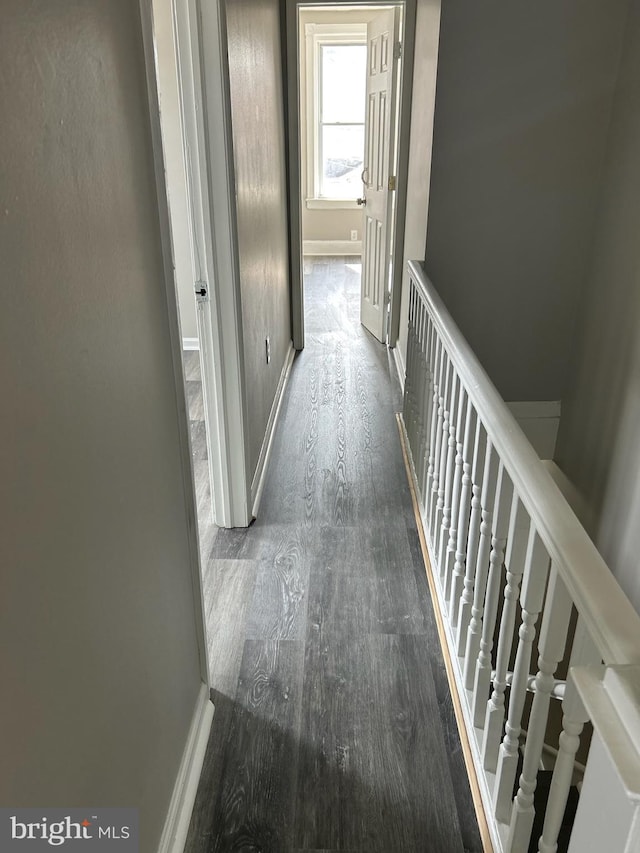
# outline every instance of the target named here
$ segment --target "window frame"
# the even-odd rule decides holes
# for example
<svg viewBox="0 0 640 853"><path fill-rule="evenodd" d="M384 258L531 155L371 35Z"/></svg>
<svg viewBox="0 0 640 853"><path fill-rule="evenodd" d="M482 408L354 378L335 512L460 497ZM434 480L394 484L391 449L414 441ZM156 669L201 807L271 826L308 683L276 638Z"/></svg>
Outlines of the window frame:
<svg viewBox="0 0 640 853"><path fill-rule="evenodd" d="M306 58L306 205L307 209L358 209L356 199L328 197L320 194L321 180L321 136L323 126L321 122L321 50L322 46L345 45L367 45L367 25L365 21L351 24L305 23Z"/></svg>

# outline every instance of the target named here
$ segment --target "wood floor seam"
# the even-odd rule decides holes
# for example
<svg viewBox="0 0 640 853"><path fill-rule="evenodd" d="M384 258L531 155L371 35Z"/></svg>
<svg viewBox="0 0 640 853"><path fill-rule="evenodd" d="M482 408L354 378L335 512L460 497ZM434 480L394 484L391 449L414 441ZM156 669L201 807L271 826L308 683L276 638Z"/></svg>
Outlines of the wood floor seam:
<svg viewBox="0 0 640 853"><path fill-rule="evenodd" d="M360 278L356 259L306 259L305 264L306 347L294 360L276 428L258 517L250 529L213 530L205 518L209 494L196 364L189 361L194 467L198 467L197 488L211 677L216 712L184 853L481 853L483 848L465 768L431 599L394 415L401 403L395 363L387 350L359 325Z"/></svg>

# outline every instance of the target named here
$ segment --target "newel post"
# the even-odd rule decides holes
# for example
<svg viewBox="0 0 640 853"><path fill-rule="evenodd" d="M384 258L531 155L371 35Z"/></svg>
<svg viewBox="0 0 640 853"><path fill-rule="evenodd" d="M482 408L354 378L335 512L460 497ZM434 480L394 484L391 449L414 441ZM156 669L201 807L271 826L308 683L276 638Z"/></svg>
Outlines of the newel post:
<svg viewBox="0 0 640 853"><path fill-rule="evenodd" d="M583 784L568 853L581 853L586 850L605 850L609 853L636 853L640 848L640 666L578 667L571 670L575 686L594 727Z"/></svg>

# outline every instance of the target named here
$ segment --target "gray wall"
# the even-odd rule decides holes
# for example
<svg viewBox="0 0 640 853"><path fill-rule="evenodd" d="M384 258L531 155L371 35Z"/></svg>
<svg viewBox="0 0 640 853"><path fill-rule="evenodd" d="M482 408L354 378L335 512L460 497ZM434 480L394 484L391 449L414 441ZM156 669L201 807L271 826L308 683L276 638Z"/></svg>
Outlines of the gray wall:
<svg viewBox="0 0 640 853"><path fill-rule="evenodd" d="M278 0L226 0L226 12L237 209L245 366L250 452L250 472L254 474L279 379L291 338L288 262L288 236L285 164L285 140L280 15ZM270 364L265 363L265 339L270 336L272 357Z"/></svg>
<svg viewBox="0 0 640 853"><path fill-rule="evenodd" d="M201 682L190 559L192 511L183 478L178 407L184 410L184 394L177 396L173 376L138 5L127 0L3 0L0 33L0 102L2 106L0 200L0 381L4 412L0 422L0 479L2 498L0 629L2 760L0 802L14 806L127 805L140 808L143 853L156 850Z"/></svg>
<svg viewBox="0 0 640 853"><path fill-rule="evenodd" d="M502 395L509 400L560 400L565 389L572 334L595 221L595 209L627 0L585 0L522 2L461 0L443 3L441 23L425 269Z"/></svg>
<svg viewBox="0 0 640 853"><path fill-rule="evenodd" d="M439 25L441 0L417 0L416 15L415 50L412 90L410 140L404 245L402 289L399 334L396 344L399 348L403 362L406 366L409 294L409 279L406 269L407 260L424 260L429 194L436 81L438 57Z"/></svg>
<svg viewBox="0 0 640 853"><path fill-rule="evenodd" d="M594 517L593 531L597 544L636 608L640 609L640 331L640 4L631 2L619 78L616 91L600 200L594 249L590 262L584 309L580 319L579 343L571 372L571 390L564 399L556 460L586 497Z"/></svg>

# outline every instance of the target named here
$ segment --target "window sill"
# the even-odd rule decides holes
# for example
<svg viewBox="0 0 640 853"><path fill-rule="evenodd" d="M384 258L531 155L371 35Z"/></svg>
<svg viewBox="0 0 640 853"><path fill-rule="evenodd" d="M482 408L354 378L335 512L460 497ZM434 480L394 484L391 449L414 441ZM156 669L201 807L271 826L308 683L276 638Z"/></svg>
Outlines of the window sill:
<svg viewBox="0 0 640 853"><path fill-rule="evenodd" d="M318 198L308 198L306 201L306 207L309 209L344 209L355 210L359 207L355 199L340 199Z"/></svg>

